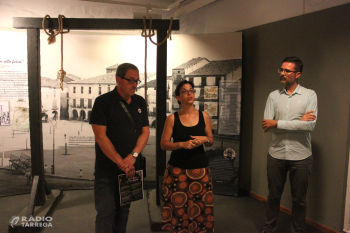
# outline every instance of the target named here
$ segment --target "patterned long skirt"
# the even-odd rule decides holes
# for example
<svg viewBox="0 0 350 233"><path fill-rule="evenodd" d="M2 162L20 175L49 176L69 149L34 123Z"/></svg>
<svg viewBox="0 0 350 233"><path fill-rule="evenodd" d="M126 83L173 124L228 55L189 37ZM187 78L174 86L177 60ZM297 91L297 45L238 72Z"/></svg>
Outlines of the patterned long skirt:
<svg viewBox="0 0 350 233"><path fill-rule="evenodd" d="M162 198L162 207L161 211L162 225L162 229L175 233L195 233L214 232L214 214L212 182L209 168L193 169L183 169L168 165L164 175L164 178L162 186L163 193Z"/></svg>

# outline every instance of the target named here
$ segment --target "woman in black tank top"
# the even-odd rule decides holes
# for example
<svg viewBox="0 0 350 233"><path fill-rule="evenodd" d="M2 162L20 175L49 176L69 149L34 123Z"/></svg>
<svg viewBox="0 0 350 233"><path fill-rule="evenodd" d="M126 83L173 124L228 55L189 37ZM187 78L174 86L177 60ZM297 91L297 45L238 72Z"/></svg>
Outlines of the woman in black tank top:
<svg viewBox="0 0 350 233"><path fill-rule="evenodd" d="M209 116L206 112L199 111L193 105L195 98L195 92L193 83L183 79L177 86L175 90L175 96L182 108L177 112L168 116L165 124L161 141L161 149L172 151L164 177L162 188L163 188L162 203L162 229L175 233L185 230L188 232L197 232L200 228L202 232L214 232L214 219L212 181L203 145L209 147L214 143Z"/></svg>

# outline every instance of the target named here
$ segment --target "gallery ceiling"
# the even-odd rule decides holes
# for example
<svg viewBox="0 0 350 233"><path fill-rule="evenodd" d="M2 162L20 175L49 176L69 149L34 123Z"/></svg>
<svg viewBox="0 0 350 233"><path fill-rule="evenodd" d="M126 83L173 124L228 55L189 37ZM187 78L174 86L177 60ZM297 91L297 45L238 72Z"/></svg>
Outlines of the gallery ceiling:
<svg viewBox="0 0 350 233"><path fill-rule="evenodd" d="M43 17L48 14L52 17L56 17L61 14L68 18L119 18L124 19L139 18L148 12L159 16L163 19L169 19L172 17L180 20L180 30L173 33L186 34L197 34L218 33L233 32L265 24L322 10L344 4L350 3L350 0L296 0L292 1L270 0L177 0L49 0L0 0L0 30L13 30L13 17ZM127 34L138 34L141 32L126 31L108 32L108 33ZM139 17L135 17L135 13L140 13ZM158 17L151 17L155 19Z"/></svg>
<svg viewBox="0 0 350 233"><path fill-rule="evenodd" d="M83 1L97 2L110 4L129 5L148 5L157 7L168 8L168 7L173 5L176 6L180 6L186 5L192 2L197 1L195 0L80 0Z"/></svg>
<svg viewBox="0 0 350 233"><path fill-rule="evenodd" d="M167 12L172 11L171 16L175 18L179 18L211 3L217 0L137 0L139 1L133 0L79 0L85 2L91 2L103 4L107 4L125 6L137 7L144 8L144 11L134 13L134 18L142 18L143 16L155 18L162 18L162 12ZM154 11L159 11L157 16ZM145 12L151 15L144 15Z"/></svg>

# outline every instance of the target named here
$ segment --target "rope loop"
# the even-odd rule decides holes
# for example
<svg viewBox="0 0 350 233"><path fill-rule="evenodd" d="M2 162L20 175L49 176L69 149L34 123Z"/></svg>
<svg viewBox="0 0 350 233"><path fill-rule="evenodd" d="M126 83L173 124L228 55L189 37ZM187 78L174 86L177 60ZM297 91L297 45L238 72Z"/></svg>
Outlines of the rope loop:
<svg viewBox="0 0 350 233"><path fill-rule="evenodd" d="M52 44L56 42L56 38L55 38L58 34L69 33L69 29L66 30L68 31L63 31L63 21L62 19L66 17L62 15L59 15L58 18L58 26L59 26L58 30L53 30L55 29L50 28L48 32L46 28L45 27L45 20L51 18L50 15L45 15L44 19L43 17L42 25L43 29L48 36L49 36L48 40L48 44Z"/></svg>
<svg viewBox="0 0 350 233"><path fill-rule="evenodd" d="M45 26L45 21L48 17L49 20L50 16L51 15L47 15L43 18L42 25L43 29L48 36L49 36L48 40L48 44L52 44L56 42L56 38L55 38L58 34L58 32L56 32L52 29L49 29L49 33L46 29Z"/></svg>
<svg viewBox="0 0 350 233"><path fill-rule="evenodd" d="M169 25L169 28L167 32L167 36L159 43L154 42L152 39L152 38L155 34L154 29L152 29L152 18L150 18L150 20L149 31L147 35L146 17L143 17L144 30L143 28L141 35L143 37L149 38L150 41L155 45L159 46L163 44L168 38L171 40L171 36L173 19L172 17Z"/></svg>

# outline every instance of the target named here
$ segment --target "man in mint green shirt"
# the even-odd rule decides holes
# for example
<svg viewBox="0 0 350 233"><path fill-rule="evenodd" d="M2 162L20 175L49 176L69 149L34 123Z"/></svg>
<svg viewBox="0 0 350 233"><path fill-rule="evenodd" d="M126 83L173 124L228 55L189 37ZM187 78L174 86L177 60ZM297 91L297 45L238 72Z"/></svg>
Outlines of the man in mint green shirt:
<svg viewBox="0 0 350 233"><path fill-rule="evenodd" d="M303 67L302 61L296 57L287 57L282 62L281 68L277 69L280 76L280 80L284 87L278 90L271 92L267 100L262 125L265 132L272 132L272 137L269 148L269 153L267 159L267 170L269 194L267 200L267 210L265 220L264 233L276 232L276 220L279 212L281 195L282 195L288 171L291 185L292 199L293 203L292 216L292 233L305 232L306 204L306 196L309 178L311 173L312 165L311 132L315 129L317 114L317 96L315 92L298 84L298 80L301 75Z"/></svg>

